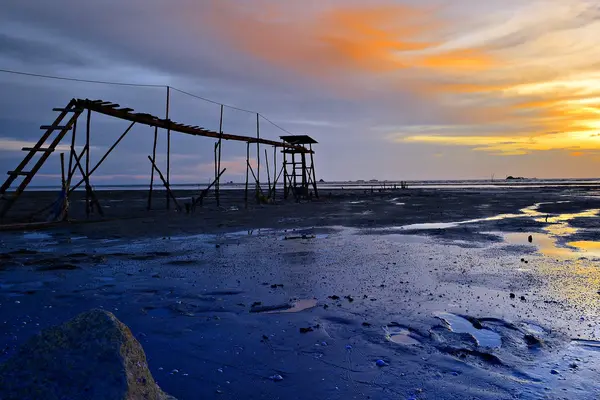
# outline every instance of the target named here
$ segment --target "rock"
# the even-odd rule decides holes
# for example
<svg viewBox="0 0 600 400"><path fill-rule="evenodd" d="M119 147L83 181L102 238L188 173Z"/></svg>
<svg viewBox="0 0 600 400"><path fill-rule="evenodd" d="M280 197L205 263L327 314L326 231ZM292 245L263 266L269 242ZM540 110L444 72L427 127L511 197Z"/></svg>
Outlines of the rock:
<svg viewBox="0 0 600 400"><path fill-rule="evenodd" d="M550 372L551 374L556 375L560 374L560 372L558 370L554 369L553 368Z"/></svg>
<svg viewBox="0 0 600 400"><path fill-rule="evenodd" d="M16 354L0 367L0 398L7 400L17 399L74 400L127 399L175 400L174 398L164 393L155 382L148 368L144 352L140 344L133 336L129 328L117 319L112 313L96 309L82 314L62 325L47 329L32 338L20 348Z"/></svg>
<svg viewBox="0 0 600 400"><path fill-rule="evenodd" d="M528 242L531 243L532 243L533 240L532 235L529 235L528 238Z"/></svg>
<svg viewBox="0 0 600 400"><path fill-rule="evenodd" d="M533 335L529 334L527 334L524 336L524 340L528 346L533 347L537 347L542 345L542 341Z"/></svg>
<svg viewBox="0 0 600 400"><path fill-rule="evenodd" d="M304 333L313 332L313 328L312 327L308 327L306 328L302 327L300 328L299 329L300 333Z"/></svg>
<svg viewBox="0 0 600 400"><path fill-rule="evenodd" d="M389 365L383 360L380 359L376 361L376 365L379 367L383 367Z"/></svg>
<svg viewBox="0 0 600 400"><path fill-rule="evenodd" d="M526 300L525 296L521 296L520 299L522 301L526 301Z"/></svg>
<svg viewBox="0 0 600 400"><path fill-rule="evenodd" d="M513 299L517 296L513 293L510 293L509 295L511 299Z"/></svg>
<svg viewBox="0 0 600 400"><path fill-rule="evenodd" d="M268 378L274 381L282 381L284 379L280 374L276 374L271 376Z"/></svg>
<svg viewBox="0 0 600 400"><path fill-rule="evenodd" d="M331 295L333 296L328 296L328 298L331 298L329 299L336 301L334 300L339 300L340 298L340 297L336 295Z"/></svg>

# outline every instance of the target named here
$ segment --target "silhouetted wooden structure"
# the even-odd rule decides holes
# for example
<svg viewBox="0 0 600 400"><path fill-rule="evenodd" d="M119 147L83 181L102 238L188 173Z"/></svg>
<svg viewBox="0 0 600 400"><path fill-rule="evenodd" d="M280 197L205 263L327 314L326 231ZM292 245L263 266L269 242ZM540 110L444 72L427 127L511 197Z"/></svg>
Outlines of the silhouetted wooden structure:
<svg viewBox="0 0 600 400"><path fill-rule="evenodd" d="M297 155L301 158L302 169L299 175L284 173L284 181L296 188L306 188L309 181L313 183L316 196L316 186L313 163L313 153L311 144L317 142L307 136L294 136L282 137L283 142L259 138L259 114L257 114L256 137L231 134L222 132L223 120L223 107L221 106L220 132L212 131L198 126L186 125L172 121L168 118L169 108L169 96L167 87L167 117L163 119L150 114L134 112L132 108L122 108L117 104L102 100L72 99L66 107L52 109L59 113L53 124L40 126L45 131L34 147L23 147L27 154L18 166L12 171L8 171L8 177L0 189L0 218L4 217L46 161L65 137L71 132L68 167L65 173L64 157L61 153L62 197L65 209L60 219L66 218L69 195L83 184L85 185L86 215L90 214L96 208L101 215L102 209L97 195L93 190L90 180L93 174L136 123L153 127L154 138L152 155L148 157L151 163L150 186L147 209L152 209L152 195L154 184L154 172L156 171L166 189L167 209L172 199L178 210L181 209L170 188L170 133L174 132L217 139L215 146L215 180L201 194L201 198L205 196L208 189L214 185L217 205L219 201L219 180L224 171L221 167L221 140L241 141L247 143L245 198L246 207L248 200L248 179L250 170L256 182L257 201L261 201L266 196L258 196L262 191L259 180L260 176L260 145L273 146L274 150L281 148L284 154L291 154L293 161ZM93 112L132 122L128 127L93 167L90 167L90 156L91 116ZM164 176L156 164L156 150L159 128L167 131L167 157L166 176ZM86 114L85 135L85 144L79 155L75 149L78 118L84 113ZM257 175L251 166L249 148L251 143L257 143ZM276 166L274 158L273 185L271 189L269 176L269 190L267 198L275 199L275 187L277 180ZM13 192L8 191L19 177L24 177ZM76 183L71 185L77 171L82 176ZM306 154L310 155L311 163L310 168L306 166ZM296 184L298 176L302 176L301 185ZM286 170L285 159L281 169ZM307 173L313 174L307 179ZM307 192L302 190L303 197ZM45 209L51 209L52 204ZM288 192L284 190L286 198ZM303 144L309 144L308 148Z"/></svg>
<svg viewBox="0 0 600 400"><path fill-rule="evenodd" d="M302 199L307 199L313 196L318 198L318 194L314 164L312 145L318 143L314 139L306 135L292 135L279 137L284 141L290 145L282 150L284 157L283 163L284 175L284 198L288 198L290 191L297 200ZM310 154L310 164L307 163L307 154ZM309 191L312 186L313 192ZM308 152L305 146L308 145Z"/></svg>

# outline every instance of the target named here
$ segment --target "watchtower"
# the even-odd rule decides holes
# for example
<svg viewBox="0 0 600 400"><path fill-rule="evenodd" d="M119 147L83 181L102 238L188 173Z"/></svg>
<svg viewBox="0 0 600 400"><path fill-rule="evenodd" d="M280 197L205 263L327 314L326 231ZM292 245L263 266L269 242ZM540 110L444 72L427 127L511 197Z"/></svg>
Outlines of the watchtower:
<svg viewBox="0 0 600 400"><path fill-rule="evenodd" d="M302 199L308 199L312 197L318 198L318 194L314 164L312 145L319 143L307 135L292 135L279 137L285 142L298 147L289 147L282 150L284 162L283 161L284 173L284 198L288 198L290 191L297 200ZM310 164L307 164L307 154L310 154ZM301 148L308 146L308 151L302 151ZM313 192L310 191L311 185Z"/></svg>

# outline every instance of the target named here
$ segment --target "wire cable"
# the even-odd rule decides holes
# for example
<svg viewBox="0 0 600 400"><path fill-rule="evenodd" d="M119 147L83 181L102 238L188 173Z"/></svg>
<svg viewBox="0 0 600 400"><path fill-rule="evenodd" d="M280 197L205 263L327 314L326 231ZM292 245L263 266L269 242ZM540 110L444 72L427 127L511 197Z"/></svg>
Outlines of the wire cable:
<svg viewBox="0 0 600 400"><path fill-rule="evenodd" d="M24 72L5 69L0 69L0 72L24 76L43 78L68 81L119 86L140 87L163 88L169 88L175 91L194 98L214 104L236 110L249 113L256 114L280 130L294 136L294 134L274 122L262 114L257 112L229 105L225 104L200 96L188 92L171 86L154 84L144 84L121 82L108 81L84 79L59 76L41 74Z"/></svg>

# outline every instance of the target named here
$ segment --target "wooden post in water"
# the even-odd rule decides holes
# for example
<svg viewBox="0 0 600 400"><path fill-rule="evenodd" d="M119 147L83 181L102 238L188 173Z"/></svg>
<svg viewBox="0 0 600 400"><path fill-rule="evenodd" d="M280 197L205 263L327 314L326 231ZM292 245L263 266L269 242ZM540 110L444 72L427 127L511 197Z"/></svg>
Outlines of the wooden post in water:
<svg viewBox="0 0 600 400"><path fill-rule="evenodd" d="M166 105L167 134L167 155L166 160L167 164L166 173L166 183L170 188L170 151L171 135L169 114L170 104L170 86L167 86ZM166 205L167 209L170 209L170 200L171 198L168 192L166 195Z"/></svg>
<svg viewBox="0 0 600 400"><path fill-rule="evenodd" d="M149 192L148 199L147 210L150 210L152 207L152 199L153 189L154 173L155 169L152 166L151 173L151 179ZM153 165L156 161L156 150L158 134L158 127L155 127L154 134L153 150L152 155L152 163Z"/></svg>

